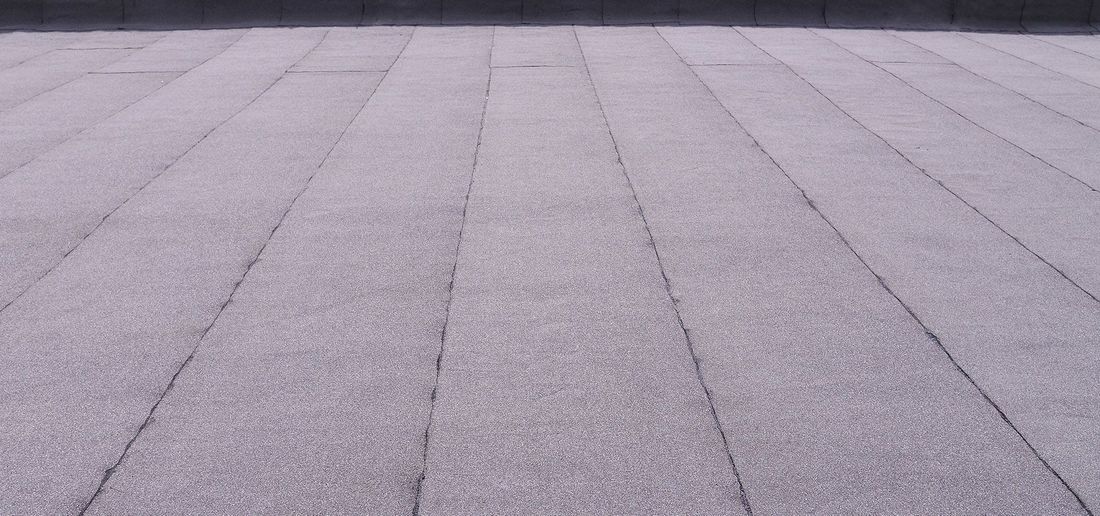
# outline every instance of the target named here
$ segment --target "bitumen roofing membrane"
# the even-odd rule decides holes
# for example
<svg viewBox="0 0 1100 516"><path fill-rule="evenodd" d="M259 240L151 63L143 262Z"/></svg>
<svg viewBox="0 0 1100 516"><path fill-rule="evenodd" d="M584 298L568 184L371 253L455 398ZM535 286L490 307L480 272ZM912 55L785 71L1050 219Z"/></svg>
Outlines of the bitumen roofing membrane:
<svg viewBox="0 0 1100 516"><path fill-rule="evenodd" d="M463 24L63 30L47 25L0 32L0 514L191 514L200 513L509 514L1096 513L1100 500L1100 39L1085 23L1057 32L1026 31L1018 16L1014 32L963 31L956 20L937 30L671 23L526 25L469 18Z"/></svg>

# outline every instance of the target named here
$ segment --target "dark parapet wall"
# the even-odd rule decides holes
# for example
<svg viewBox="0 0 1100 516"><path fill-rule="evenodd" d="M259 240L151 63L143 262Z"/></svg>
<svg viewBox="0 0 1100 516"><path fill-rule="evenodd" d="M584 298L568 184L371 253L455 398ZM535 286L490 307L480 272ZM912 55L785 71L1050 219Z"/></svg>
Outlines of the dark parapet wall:
<svg viewBox="0 0 1100 516"><path fill-rule="evenodd" d="M282 0L240 0L218 1L205 0L203 4L203 19L205 24L217 27L234 27L252 25L280 25L283 12ZM167 24L173 20L165 20Z"/></svg>
<svg viewBox="0 0 1100 516"><path fill-rule="evenodd" d="M1093 0L1027 0L1021 14L1021 24L1025 29L1040 31L1053 29L1057 30L1068 25L1078 24L1083 20L1089 20L1093 5Z"/></svg>
<svg viewBox="0 0 1100 516"><path fill-rule="evenodd" d="M604 23L613 25L626 24L653 23L676 23L678 15L678 0L603 0L603 19Z"/></svg>
<svg viewBox="0 0 1100 516"><path fill-rule="evenodd" d="M758 25L794 25L820 27L826 26L826 0L756 0L755 5L756 20Z"/></svg>
<svg viewBox="0 0 1100 516"><path fill-rule="evenodd" d="M1026 0L957 0L954 12L953 25L962 28L985 28L1003 30L1019 30L1023 28L1020 24L1022 11Z"/></svg>
<svg viewBox="0 0 1100 516"><path fill-rule="evenodd" d="M43 5L43 23L47 25L54 25L66 27L78 27L82 26L101 27L109 27L123 25L125 18L122 1L118 0L44 0Z"/></svg>
<svg viewBox="0 0 1100 516"><path fill-rule="evenodd" d="M295 25L357 25L361 23L364 9L363 0L282 0L282 12L280 20L280 24Z"/></svg>
<svg viewBox="0 0 1100 516"><path fill-rule="evenodd" d="M846 27L943 28L1047 31L1058 30L1090 30L1100 16L1099 0L0 0L0 28L212 27L295 25L458 24L645 24L784 25Z"/></svg>
<svg viewBox="0 0 1100 516"><path fill-rule="evenodd" d="M442 24L515 24L522 23L522 0L495 0L491 1L477 0L447 0L442 5Z"/></svg>
<svg viewBox="0 0 1100 516"><path fill-rule="evenodd" d="M443 9L442 0L365 0L362 21L365 25L438 24L442 23L442 15Z"/></svg>
<svg viewBox="0 0 1100 516"><path fill-rule="evenodd" d="M173 25L187 26L201 26L203 22L203 0L125 0L124 9L126 25L134 27L156 27L162 25L170 19Z"/></svg>
<svg viewBox="0 0 1100 516"><path fill-rule="evenodd" d="M603 16L602 3L585 0L524 0L522 18L524 23L560 23L594 25L603 23Z"/></svg>
<svg viewBox="0 0 1100 516"><path fill-rule="evenodd" d="M825 14L827 25L835 27L872 27L876 26L901 27L941 28L950 26L956 0L895 0L891 1L873 0L828 0Z"/></svg>
<svg viewBox="0 0 1100 516"><path fill-rule="evenodd" d="M7 26L19 27L24 26L36 26L43 23L44 15L44 6L42 1L38 0L0 0L0 27Z"/></svg>
<svg viewBox="0 0 1100 516"><path fill-rule="evenodd" d="M680 0L679 7L678 22L686 24L718 24L751 25L757 24L755 16L755 0Z"/></svg>

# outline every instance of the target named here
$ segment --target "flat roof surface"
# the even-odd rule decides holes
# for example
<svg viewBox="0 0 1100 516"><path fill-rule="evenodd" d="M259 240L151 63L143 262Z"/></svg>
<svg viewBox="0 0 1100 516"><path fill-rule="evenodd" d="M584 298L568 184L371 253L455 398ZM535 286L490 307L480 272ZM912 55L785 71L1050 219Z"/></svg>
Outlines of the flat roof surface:
<svg viewBox="0 0 1100 516"><path fill-rule="evenodd" d="M8 32L0 38L0 513L513 513L1088 513L1100 503L1100 36L785 28L689 27L385 26L166 31Z"/></svg>

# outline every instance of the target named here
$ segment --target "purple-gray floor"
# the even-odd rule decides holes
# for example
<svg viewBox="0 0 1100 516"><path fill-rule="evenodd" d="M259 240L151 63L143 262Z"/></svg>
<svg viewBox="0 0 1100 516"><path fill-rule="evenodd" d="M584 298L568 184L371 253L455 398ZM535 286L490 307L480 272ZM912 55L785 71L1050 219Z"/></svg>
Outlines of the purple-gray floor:
<svg viewBox="0 0 1100 516"><path fill-rule="evenodd" d="M0 33L0 514L324 513L393 514L576 513L1093 513L1100 503L1100 36L785 28L685 27L394 27Z"/></svg>

